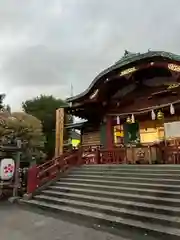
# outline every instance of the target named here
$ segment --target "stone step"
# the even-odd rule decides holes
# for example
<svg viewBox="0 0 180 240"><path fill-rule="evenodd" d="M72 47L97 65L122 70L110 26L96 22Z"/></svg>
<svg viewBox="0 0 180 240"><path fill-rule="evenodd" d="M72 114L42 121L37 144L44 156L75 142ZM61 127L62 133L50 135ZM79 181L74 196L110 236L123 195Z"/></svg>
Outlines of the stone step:
<svg viewBox="0 0 180 240"><path fill-rule="evenodd" d="M132 171L136 170L145 171L149 170L154 171L154 170L159 171L180 171L180 164L176 164L172 165L164 164L159 165L155 164L151 165L140 165L116 164L112 164L108 165L104 164L93 164L89 165L82 165L79 169L79 167L74 169L91 170L96 169L101 171L102 170L127 170Z"/></svg>
<svg viewBox="0 0 180 240"><path fill-rule="evenodd" d="M86 183L82 183L66 182L57 182L56 185L60 189L62 186L66 187L70 186L74 188L79 188L79 187L87 189L94 189L98 190L102 189L111 192L121 192L142 194L153 196L161 196L166 197L179 198L180 200L180 192L175 191L161 190L157 187L158 188L154 187L155 188L151 189L147 186L148 189L144 188L139 188L135 186L134 187L116 186L102 185ZM165 190L167 188L165 187L164 187ZM161 188L163 189L163 187Z"/></svg>
<svg viewBox="0 0 180 240"><path fill-rule="evenodd" d="M89 179L77 178L70 177L66 178L63 178L56 182L58 183L55 184L68 183L86 183L86 184L90 183L95 184L99 184L107 186L123 186L140 188L157 189L164 189L172 191L180 191L180 185L164 184L156 183L152 183L136 182L135 180L133 181L129 179L129 181L110 181L106 179L98 179L100 180L93 179Z"/></svg>
<svg viewBox="0 0 180 240"><path fill-rule="evenodd" d="M122 172L130 174L133 173L144 173L149 174L153 173L164 174L179 174L180 176L180 168L176 169L155 169L144 168L146 169L138 168L119 168L116 167L112 168L108 168L93 167L89 168L81 168L73 169L73 172L90 172L88 171L98 172L105 173L103 172L110 173L117 173Z"/></svg>
<svg viewBox="0 0 180 240"><path fill-rule="evenodd" d="M85 164L75 168L79 168L83 169L98 168L115 168L132 169L147 169L145 168L152 169L180 169L180 164L90 164L88 165Z"/></svg>
<svg viewBox="0 0 180 240"><path fill-rule="evenodd" d="M134 220L138 220L146 222L151 222L158 223L162 225L171 226L175 227L180 228L180 218L176 216L169 216L161 214L145 212L141 211L128 209L124 208L119 208L112 206L108 206L96 203L87 202L74 200L57 198L58 197L51 197L44 195L39 195L35 196L35 200L41 201L50 202L48 203L63 205L73 207L78 207L78 208L97 212L101 213L105 213L110 215L113 216L118 216L124 218L129 218Z"/></svg>
<svg viewBox="0 0 180 240"><path fill-rule="evenodd" d="M121 175L117 176L111 176L107 175L105 179L109 181L116 181L116 182L128 180L126 181L137 182L143 183L141 182L148 183L158 183L169 184L176 185L176 184L180 186L180 176L179 179L175 179L161 178L154 179L153 177L151 178L147 178L146 176L142 177L122 176ZM87 179L93 179L98 181L100 180L104 180L104 176L100 175L96 175L80 174L70 174L61 179L71 179L69 178L78 179L83 179L83 181Z"/></svg>
<svg viewBox="0 0 180 240"><path fill-rule="evenodd" d="M151 232L156 234L161 237L157 238L159 239L178 239L180 236L180 229L175 227L165 226L153 223L154 222L146 222L137 220L133 220L131 219L118 216L113 216L109 214L100 212L97 212L90 210L81 209L81 206L77 207L64 206L57 204L48 203L43 201L34 200L30 200L28 201L22 200L23 203L28 203L35 206L45 209L49 209L50 211L57 212L65 213L67 214L84 217L88 219L91 219L98 220L98 223L102 224L105 223L113 225L114 228L127 228L130 232L134 229L141 230L145 232L151 233Z"/></svg>
<svg viewBox="0 0 180 240"><path fill-rule="evenodd" d="M133 172L129 173L121 171L111 172L113 171L93 171L95 170L89 171L91 170L87 171L80 170L76 169L78 170L73 170L70 174L69 172L69 176L75 176L80 174L87 175L96 176L98 175L104 177L109 176L109 177L113 176L116 177L120 176L131 177L129 176L135 177L150 178L160 179L162 178L171 179L175 179L179 180L180 178L180 172L179 174L163 173L156 173L152 171L151 173L137 172Z"/></svg>
<svg viewBox="0 0 180 240"><path fill-rule="evenodd" d="M73 193L60 192L58 191L45 190L41 192L43 193L41 194L51 197L57 197L61 199L63 198L73 200L88 202L102 204L108 206L112 206L116 207L143 211L152 212L160 214L164 214L172 216L180 216L180 207L172 207L172 201L170 205L171 206L157 205L153 204L127 200L127 198L124 200L113 198L112 197L114 196L105 197L101 197L89 195L84 195L80 193L77 194Z"/></svg>
<svg viewBox="0 0 180 240"><path fill-rule="evenodd" d="M174 198L171 196L167 194L166 197L162 194L158 196L158 192L151 195L150 196L148 191L143 194L136 192L130 192L132 193L127 192L123 192L121 191L117 192L113 192L105 190L103 189L105 188L98 189L80 188L75 188L70 185L71 186L49 186L48 189L49 190L57 191L62 192L69 192L78 194L80 193L86 195L96 196L103 197L112 197L116 199L121 199L137 201L141 202L152 203L160 205L160 204L169 206L173 206L180 207L180 199L176 198Z"/></svg>

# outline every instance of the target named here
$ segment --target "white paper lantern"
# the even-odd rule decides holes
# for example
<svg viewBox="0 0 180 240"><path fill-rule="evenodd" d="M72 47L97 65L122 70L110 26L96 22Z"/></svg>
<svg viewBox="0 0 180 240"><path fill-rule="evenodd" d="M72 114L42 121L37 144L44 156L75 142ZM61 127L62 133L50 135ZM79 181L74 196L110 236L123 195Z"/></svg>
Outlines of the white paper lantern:
<svg viewBox="0 0 180 240"><path fill-rule="evenodd" d="M14 176L15 168L15 163L13 159L9 158L5 158L1 160L0 163L0 176L1 180L9 180Z"/></svg>

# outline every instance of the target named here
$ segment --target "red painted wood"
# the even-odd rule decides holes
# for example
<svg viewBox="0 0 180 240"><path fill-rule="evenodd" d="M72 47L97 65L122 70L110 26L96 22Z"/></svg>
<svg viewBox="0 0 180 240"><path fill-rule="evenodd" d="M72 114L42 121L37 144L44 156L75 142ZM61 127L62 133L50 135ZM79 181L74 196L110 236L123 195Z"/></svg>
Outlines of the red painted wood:
<svg viewBox="0 0 180 240"><path fill-rule="evenodd" d="M57 177L61 173L66 171L72 167L77 166L83 164L125 164L129 163L132 164L136 164L138 159L138 152L135 150L142 151L148 153L151 148L155 148L157 153L158 163L171 164L180 164L180 150L179 145L175 144L170 146L161 145L145 146L128 148L128 147L117 148L113 148L112 143L108 140L112 140L112 129L110 132L111 120L108 121L109 127L107 132L108 146L109 148L105 149L101 149L98 147L93 150L89 147L89 151L83 152L82 149L66 154L45 163L39 166L34 165L30 168L28 172L27 189L27 194L32 193L49 181ZM151 164L152 163L150 158L151 154L144 154L145 160L141 159L141 163L147 163Z"/></svg>
<svg viewBox="0 0 180 240"><path fill-rule="evenodd" d="M63 155L59 157L45 163L39 166L34 166L30 168L28 172L27 189L27 194L32 193L45 184L49 181L57 177L60 173L64 172L74 166L76 166L83 163L82 161L82 157L80 160L79 156L79 152L77 151L71 151L73 152L63 154Z"/></svg>
<svg viewBox="0 0 180 240"><path fill-rule="evenodd" d="M39 184L39 179L37 178L39 169L38 169L37 165L32 166L31 169L30 167L28 171L27 186L27 193L32 193L38 188Z"/></svg>
<svg viewBox="0 0 180 240"><path fill-rule="evenodd" d="M163 155L162 153L163 157L163 163L166 164L180 164L180 147L177 145L173 145L171 146L166 146L162 149Z"/></svg>
<svg viewBox="0 0 180 240"><path fill-rule="evenodd" d="M126 149L124 148L120 148L111 150L104 149L100 150L100 163L103 164L119 164L126 163Z"/></svg>

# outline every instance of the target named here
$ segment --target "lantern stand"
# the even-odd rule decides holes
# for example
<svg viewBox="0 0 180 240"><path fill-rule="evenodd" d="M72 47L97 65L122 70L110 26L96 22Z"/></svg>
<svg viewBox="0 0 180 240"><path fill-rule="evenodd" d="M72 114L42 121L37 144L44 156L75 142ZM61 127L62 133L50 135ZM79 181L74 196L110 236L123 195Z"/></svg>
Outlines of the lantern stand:
<svg viewBox="0 0 180 240"><path fill-rule="evenodd" d="M3 154L5 156L8 154L15 155L15 165L14 178L13 189L12 198L11 196L8 200L12 203L15 202L18 198L18 190L20 181L19 178L20 159L21 155L21 147L22 145L21 140L17 139L14 139L13 143L8 141L1 143L0 148L0 150ZM3 184L1 184L2 189L3 188Z"/></svg>

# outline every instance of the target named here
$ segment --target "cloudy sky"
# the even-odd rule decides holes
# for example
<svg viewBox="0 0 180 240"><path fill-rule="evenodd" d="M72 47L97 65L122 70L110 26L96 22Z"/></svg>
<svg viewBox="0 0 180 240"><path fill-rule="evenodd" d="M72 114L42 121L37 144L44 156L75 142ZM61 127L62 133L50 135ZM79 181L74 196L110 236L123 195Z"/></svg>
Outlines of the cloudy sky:
<svg viewBox="0 0 180 240"><path fill-rule="evenodd" d="M133 52L143 52L149 49L156 50L164 50L174 52L180 55L180 13L179 15L180 4L180 0L73 0L0 0L0 91L7 94L5 102L10 104L14 110L19 110L22 101L40 94L52 94L58 97L64 98L70 96L70 85L73 84L74 88L74 95L85 89L99 72L119 59L126 49Z"/></svg>

